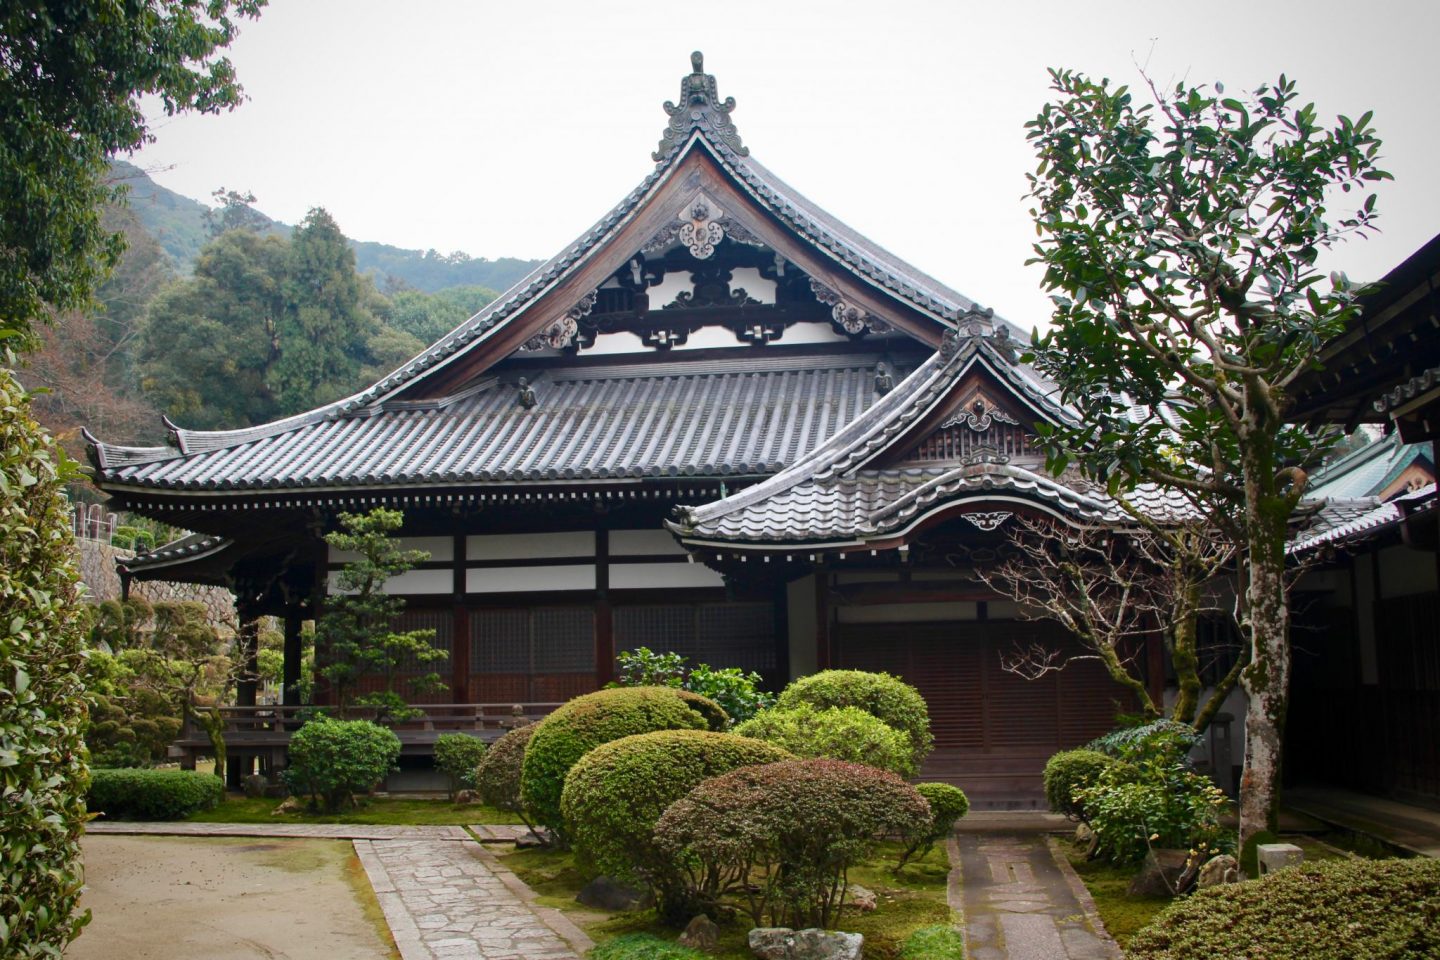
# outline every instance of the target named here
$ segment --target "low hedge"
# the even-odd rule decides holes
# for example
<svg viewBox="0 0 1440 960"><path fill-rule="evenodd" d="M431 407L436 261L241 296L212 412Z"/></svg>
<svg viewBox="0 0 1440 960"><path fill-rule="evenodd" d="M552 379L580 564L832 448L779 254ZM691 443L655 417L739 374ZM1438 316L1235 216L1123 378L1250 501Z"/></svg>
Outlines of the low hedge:
<svg viewBox="0 0 1440 960"><path fill-rule="evenodd" d="M355 795L368 793L393 770L401 751L401 744L397 735L390 729L366 720L345 721L323 718L309 721L291 737L288 748L288 765L281 775L282 782L297 796L310 796L313 805L318 805L327 812L333 812L354 801Z"/></svg>
<svg viewBox="0 0 1440 960"><path fill-rule="evenodd" d="M856 706L818 709L805 702L792 707L764 710L735 728L735 733L776 744L799 757L833 759L862 764L894 772L904 777L914 777L918 771L911 746L905 734Z"/></svg>
<svg viewBox="0 0 1440 960"><path fill-rule="evenodd" d="M915 785L915 790L926 800L930 807L931 818L929 830L912 838L901 857L896 869L902 868L909 860L922 858L928 854L935 844L949 838L957 821L968 813L969 805L968 798L961 789L949 784L933 782L928 782Z"/></svg>
<svg viewBox="0 0 1440 960"><path fill-rule="evenodd" d="M584 864L623 881L651 885L656 891L663 912L671 912L674 884L668 884L671 860L656 848L651 838L657 821L666 808L704 780L742 767L794 759L789 752L775 745L737 735L695 730L666 730L626 737L595 748L576 763L567 777L562 797L562 809L571 841Z"/></svg>
<svg viewBox="0 0 1440 960"><path fill-rule="evenodd" d="M1307 960L1320 957L1362 957L1371 960L1415 960L1440 956L1440 860L1335 860L1283 870L1258 880L1209 888L1171 906L1131 939L1125 956L1130 960L1197 960L1220 957L1262 957L1266 960Z"/></svg>
<svg viewBox="0 0 1440 960"><path fill-rule="evenodd" d="M1051 811L1082 821L1086 820L1085 811L1074 795L1077 790L1094 787L1103 771L1120 761L1095 749L1076 749L1056 753L1047 761L1043 774L1044 792Z"/></svg>
<svg viewBox="0 0 1440 960"><path fill-rule="evenodd" d="M90 813L102 813L113 819L148 820L169 820L182 819L196 812L212 808L224 798L225 788L222 780L215 776L186 770L120 769L97 768L92 770L86 802Z"/></svg>
<svg viewBox="0 0 1440 960"><path fill-rule="evenodd" d="M910 743L914 764L917 769L933 746L927 706L917 689L889 673L851 670L828 670L804 677L792 683L780 694L776 706L780 708L792 708L805 703L819 709L849 707L857 707L905 734Z"/></svg>
<svg viewBox="0 0 1440 960"><path fill-rule="evenodd" d="M599 745L631 735L669 729L723 729L725 712L719 706L695 694L666 687L609 688L571 699L538 723L525 751L521 774L521 800L539 824L564 834L561 798L566 776L580 758Z"/></svg>

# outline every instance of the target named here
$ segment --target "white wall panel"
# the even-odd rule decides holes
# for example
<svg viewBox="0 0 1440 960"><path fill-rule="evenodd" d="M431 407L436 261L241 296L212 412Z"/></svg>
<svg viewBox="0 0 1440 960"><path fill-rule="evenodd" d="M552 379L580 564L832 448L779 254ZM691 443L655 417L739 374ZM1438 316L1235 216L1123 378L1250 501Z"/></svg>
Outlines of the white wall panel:
<svg viewBox="0 0 1440 960"><path fill-rule="evenodd" d="M502 560L559 557L595 556L595 535L593 531L567 531L551 533L477 535L467 536L467 560Z"/></svg>
<svg viewBox="0 0 1440 960"><path fill-rule="evenodd" d="M449 570L411 570L389 579L384 586L384 592L390 594L416 595L421 594L449 594L453 592L453 572ZM338 586L339 571L330 571L328 581L329 585L328 592L335 594L343 593Z"/></svg>
<svg viewBox="0 0 1440 960"><path fill-rule="evenodd" d="M724 587L724 581L721 575L700 563L644 563L640 564L612 564L609 568L609 580L611 589L656 589Z"/></svg>
<svg viewBox="0 0 1440 960"><path fill-rule="evenodd" d="M454 559L454 542L452 537L398 537L399 547L405 550L420 550L429 553L429 561L449 562ZM358 558L356 553L338 550L332 546L329 550L329 561L333 563L348 563Z"/></svg>
<svg viewBox="0 0 1440 960"><path fill-rule="evenodd" d="M686 551L671 534L663 530L640 530L612 530L609 534L609 555L615 556L666 555L683 555Z"/></svg>
<svg viewBox="0 0 1440 960"><path fill-rule="evenodd" d="M466 589L468 593L477 594L570 590L594 590L596 585L594 565L569 565L472 569L466 571Z"/></svg>

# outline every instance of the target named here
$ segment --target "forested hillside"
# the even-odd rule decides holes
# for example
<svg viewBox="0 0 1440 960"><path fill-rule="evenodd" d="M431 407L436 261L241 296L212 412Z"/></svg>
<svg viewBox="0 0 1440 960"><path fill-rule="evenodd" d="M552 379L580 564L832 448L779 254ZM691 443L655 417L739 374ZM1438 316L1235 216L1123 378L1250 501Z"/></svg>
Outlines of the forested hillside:
<svg viewBox="0 0 1440 960"><path fill-rule="evenodd" d="M357 271L372 276L378 288L388 293L405 287L431 293L454 286L482 286L502 292L531 272L540 262L506 257L495 260L471 257L459 251L448 254L400 248L379 242L347 240L355 253ZM129 187L128 203L142 227L170 257L177 272L184 276L192 271L203 246L210 240L215 215L209 206L156 184L141 168L119 159L111 162L112 180ZM273 220L253 208L244 214L252 229L264 234L288 235L294 227ZM242 195L231 192L232 199Z"/></svg>
<svg viewBox="0 0 1440 960"><path fill-rule="evenodd" d="M420 351L498 296L493 288L468 283L427 293L395 279L388 295L358 265L355 247L325 210L316 207L297 228L283 228L259 214L232 191L214 210L158 190L153 196L137 195L138 204L113 206L104 211L104 227L124 235L127 249L112 276L99 288L95 307L55 314L41 332L43 344L20 375L28 387L49 389L35 401L35 413L75 456L81 455L80 428L86 426L106 440L129 443L163 443L162 412L189 429L224 429L254 425L313 408L361 389ZM171 251L196 247L190 269L181 272ZM444 270L424 275L432 285L445 276ZM416 263L425 268L433 258L421 257Z"/></svg>

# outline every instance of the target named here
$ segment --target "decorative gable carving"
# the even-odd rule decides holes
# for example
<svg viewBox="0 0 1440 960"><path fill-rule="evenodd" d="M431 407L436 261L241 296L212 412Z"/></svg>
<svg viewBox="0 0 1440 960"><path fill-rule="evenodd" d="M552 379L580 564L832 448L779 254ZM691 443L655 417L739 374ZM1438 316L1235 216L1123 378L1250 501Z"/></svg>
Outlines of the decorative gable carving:
<svg viewBox="0 0 1440 960"><path fill-rule="evenodd" d="M933 431L917 444L902 458L903 462L957 462L961 463L1006 462L1013 458L1039 454L1026 420L995 399L997 391L987 384L974 383L959 392L965 398L950 410Z"/></svg>
<svg viewBox="0 0 1440 960"><path fill-rule="evenodd" d="M831 307L832 324L839 330L853 337L858 337L868 333L884 333L891 329L887 322L846 299L842 294L820 281L812 278L809 284L818 302Z"/></svg>

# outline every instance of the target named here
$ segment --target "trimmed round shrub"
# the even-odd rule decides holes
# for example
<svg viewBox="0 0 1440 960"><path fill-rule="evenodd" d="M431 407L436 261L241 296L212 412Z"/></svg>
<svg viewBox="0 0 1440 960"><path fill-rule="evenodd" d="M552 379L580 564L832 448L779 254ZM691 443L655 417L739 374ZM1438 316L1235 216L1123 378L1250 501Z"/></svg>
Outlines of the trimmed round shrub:
<svg viewBox="0 0 1440 960"><path fill-rule="evenodd" d="M366 793L393 770L401 749L401 743L393 730L365 720L345 721L322 718L307 723L291 737L288 750L289 764L280 777L293 794L310 796L312 803L333 812L352 802L355 794Z"/></svg>
<svg viewBox="0 0 1440 960"><path fill-rule="evenodd" d="M572 766L586 753L602 744L631 735L667 729L714 729L713 721L725 715L721 707L695 694L666 687L608 688L570 700L538 723L524 754L521 776L521 801L537 822L563 835L564 822L560 804L565 778Z"/></svg>
<svg viewBox="0 0 1440 960"><path fill-rule="evenodd" d="M531 826L521 799L521 771L526 748L538 724L528 724L512 730L491 745L478 765L476 779L482 800L488 805L517 814L527 826Z"/></svg>
<svg viewBox="0 0 1440 960"><path fill-rule="evenodd" d="M891 727L905 734L910 743L914 766L918 768L933 746L927 705L917 690L889 673L848 670L830 670L804 677L790 684L781 694L776 705L786 709L805 704L818 708L856 707L874 716Z"/></svg>
<svg viewBox="0 0 1440 960"><path fill-rule="evenodd" d="M1125 954L1131 960L1197 960L1221 957L1262 957L1266 960L1304 960L1321 957L1362 957L1372 960L1440 957L1440 860L1334 860L1287 869L1258 880L1213 887L1176 902L1132 938Z"/></svg>
<svg viewBox="0 0 1440 960"><path fill-rule="evenodd" d="M1077 749L1056 753L1047 761L1043 774L1045 795L1049 806L1052 811L1080 821L1086 820L1085 811L1075 797L1076 791L1093 787L1103 772L1118 761L1102 752L1090 749Z"/></svg>
<svg viewBox="0 0 1440 960"><path fill-rule="evenodd" d="M746 767L706 780L668 808L657 823L654 836L657 847L684 865L694 903L710 905L726 894L742 892L753 922L758 926L834 927L840 918L844 872L871 854L877 841L885 836L917 837L931 828L930 806L916 790L893 773L861 765L825 759L805 759Z"/></svg>
<svg viewBox="0 0 1440 960"><path fill-rule="evenodd" d="M629 882L651 885L657 893L663 914L677 913L683 905L673 903L676 886L668 858L651 842L654 826L668 806L708 778L746 766L793 759L782 747L737 735L696 730L666 730L626 737L597 747L579 760L567 776L562 797L562 808L569 836L582 862L607 875Z"/></svg>
<svg viewBox="0 0 1440 960"><path fill-rule="evenodd" d="M968 798L960 789L949 784L934 782L916 784L915 789L930 804L931 816L930 828L924 833L912 839L897 865L897 870L903 867L909 860L922 858L928 854L935 844L949 837L957 821L967 814L969 807Z"/></svg>
<svg viewBox="0 0 1440 960"><path fill-rule="evenodd" d="M451 733L438 736L434 748L434 760L436 768L447 775L451 800L462 790L472 790L476 788L477 769L486 751L486 742L463 733Z"/></svg>
<svg viewBox="0 0 1440 960"><path fill-rule="evenodd" d="M735 733L777 744L799 757L836 759L886 769L908 778L918 773L911 744L903 733L861 709L850 707L816 709L805 702L789 708L776 708L760 712L734 729Z"/></svg>
<svg viewBox="0 0 1440 960"><path fill-rule="evenodd" d="M224 799L224 783L217 776L184 770L122 769L96 769L92 771L86 805L92 813L102 813L113 820L176 820L215 806Z"/></svg>
<svg viewBox="0 0 1440 960"><path fill-rule="evenodd" d="M707 729L718 732L726 731L730 727L731 719L727 711L716 701L702 694L681 688L672 688L689 707L697 712L704 718Z"/></svg>

